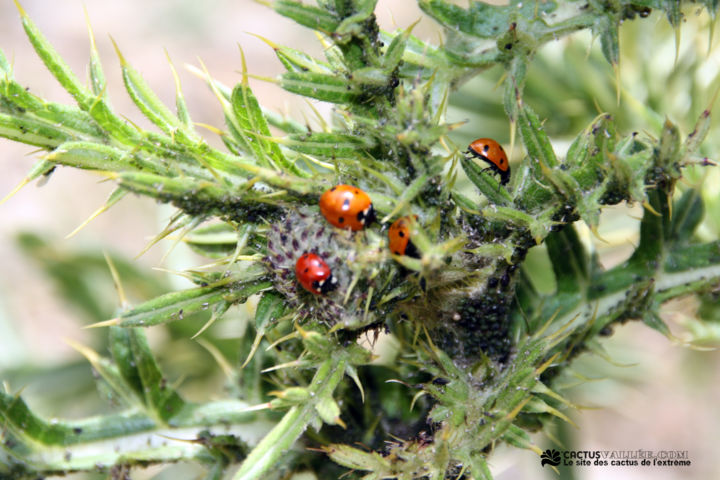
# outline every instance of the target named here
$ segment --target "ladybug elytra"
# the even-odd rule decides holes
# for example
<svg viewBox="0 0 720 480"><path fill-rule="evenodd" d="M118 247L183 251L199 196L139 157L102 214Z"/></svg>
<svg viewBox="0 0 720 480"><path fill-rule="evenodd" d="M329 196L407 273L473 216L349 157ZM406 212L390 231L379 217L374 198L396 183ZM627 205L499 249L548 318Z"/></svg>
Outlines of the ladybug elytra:
<svg viewBox="0 0 720 480"><path fill-rule="evenodd" d="M399 218L390 226L388 231L389 247L392 253L396 255L404 255L415 258L419 258L420 256L418 250L411 240L411 222L418 219L418 215L413 215L414 219L413 221L409 216Z"/></svg>
<svg viewBox="0 0 720 480"><path fill-rule="evenodd" d="M500 144L496 141L490 138L479 138L470 143L467 153L483 160L489 164L489 169L500 175L500 184L503 185L507 184L510 178L510 167L506 153Z"/></svg>
<svg viewBox="0 0 720 480"><path fill-rule="evenodd" d="M325 261L316 254L312 253L305 253L297 259L295 270L297 279L302 286L311 293L318 294L325 294L337 287L337 281L333 276L330 268Z"/></svg>
<svg viewBox="0 0 720 480"><path fill-rule="evenodd" d="M324 192L319 201L320 211L329 223L339 228L348 228L354 231L360 230L374 221L375 214L371 200L367 193L356 187L350 185L342 184L334 187Z"/></svg>

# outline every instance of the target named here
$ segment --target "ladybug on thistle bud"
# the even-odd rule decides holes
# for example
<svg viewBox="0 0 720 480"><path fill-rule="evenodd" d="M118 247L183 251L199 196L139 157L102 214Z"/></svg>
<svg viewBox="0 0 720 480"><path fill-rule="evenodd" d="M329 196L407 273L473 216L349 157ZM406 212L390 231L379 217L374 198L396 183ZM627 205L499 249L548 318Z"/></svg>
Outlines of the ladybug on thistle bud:
<svg viewBox="0 0 720 480"><path fill-rule="evenodd" d="M479 138L469 144L467 153L477 158L481 159L489 164L488 168L500 176L500 185L505 185L509 182L510 176L510 165L506 153L500 144L496 141L490 138Z"/></svg>
<svg viewBox="0 0 720 480"><path fill-rule="evenodd" d="M296 277L299 283L309 292L320 295L325 294L329 292L337 287L337 280L333 276L330 268L324 260L316 254L312 253L305 253L298 258L295 268Z"/></svg>
<svg viewBox="0 0 720 480"><path fill-rule="evenodd" d="M340 184L329 189L321 197L319 203L320 211L327 221L336 227L341 228L348 228L354 231L360 230L367 226L375 220L375 214L371 199L367 193L356 187L344 184Z"/></svg>

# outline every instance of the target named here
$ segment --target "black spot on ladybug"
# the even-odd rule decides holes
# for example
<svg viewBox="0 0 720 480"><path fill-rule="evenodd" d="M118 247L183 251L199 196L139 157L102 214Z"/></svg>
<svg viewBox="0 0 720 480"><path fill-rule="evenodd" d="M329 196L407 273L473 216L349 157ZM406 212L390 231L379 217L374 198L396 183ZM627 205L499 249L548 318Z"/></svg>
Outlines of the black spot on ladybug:
<svg viewBox="0 0 720 480"><path fill-rule="evenodd" d="M402 231L398 232L399 237L403 238L405 237L405 233L401 230Z"/></svg>
<svg viewBox="0 0 720 480"><path fill-rule="evenodd" d="M331 191L335 191L337 188L338 187L333 187L329 190Z"/></svg>
<svg viewBox="0 0 720 480"><path fill-rule="evenodd" d="M344 223L344 217L339 217L338 219L338 223Z"/></svg>

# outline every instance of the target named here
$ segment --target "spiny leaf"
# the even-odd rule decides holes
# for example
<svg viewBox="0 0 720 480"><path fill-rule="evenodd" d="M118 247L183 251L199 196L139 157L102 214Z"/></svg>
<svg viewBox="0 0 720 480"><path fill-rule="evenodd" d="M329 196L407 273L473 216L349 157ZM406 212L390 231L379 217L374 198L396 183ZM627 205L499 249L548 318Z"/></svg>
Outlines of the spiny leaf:
<svg viewBox="0 0 720 480"><path fill-rule="evenodd" d="M62 144L45 157L45 159L52 162L84 169L107 171L130 170L140 169L143 163L140 156L130 154L124 151L110 146L89 142L67 142Z"/></svg>
<svg viewBox="0 0 720 480"><path fill-rule="evenodd" d="M275 10L280 14L289 18L304 26L317 30L328 33L335 31L340 22L326 9L308 5L304 5L299 2L291 0L275 0L272 5Z"/></svg>
<svg viewBox="0 0 720 480"><path fill-rule="evenodd" d="M129 95L136 105L147 118L164 132L169 135L180 134L194 136L165 105L161 101L142 77L131 65L129 65L121 53L116 43L111 39L119 59L121 67L124 84Z"/></svg>
<svg viewBox="0 0 720 480"><path fill-rule="evenodd" d="M571 225L558 232L552 233L546 237L546 245L556 279L558 290L569 292L582 291L587 286L589 271L589 259L585 247L581 242L574 227Z"/></svg>
<svg viewBox="0 0 720 480"><path fill-rule="evenodd" d="M106 96L106 82L95 40L86 9L85 13L86 21L90 43L90 57L89 68L91 88L96 95Z"/></svg>
<svg viewBox="0 0 720 480"><path fill-rule="evenodd" d="M181 319L186 315L206 309L211 305L222 301L233 303L242 303L250 296L271 287L270 281L251 281L252 276L246 274L243 278L243 282L234 283L229 279L214 285L169 293L146 302L122 314L113 320L113 324L123 327L134 327L138 326L147 327L162 324ZM256 278L260 276L256 274Z"/></svg>
<svg viewBox="0 0 720 480"><path fill-rule="evenodd" d="M370 140L357 136L343 134L318 132L308 133L304 134L296 134L288 136L288 138L279 140L280 143L293 150L309 155L313 155L331 159L338 158L356 158L362 155L364 150L369 150L373 146Z"/></svg>
<svg viewBox="0 0 720 480"><path fill-rule="evenodd" d="M82 110L87 111L100 126L114 137L121 141L136 144L138 137L138 133L124 121L114 114L104 99L100 98L94 93L87 90L72 72L70 68L42 34L37 27L22 9L20 9L22 23L28 37L36 52L48 69L59 82L75 99Z"/></svg>
<svg viewBox="0 0 720 480"><path fill-rule="evenodd" d="M248 85L240 84L233 89L231 100L234 115L237 122L239 140L243 142L247 150L253 152L259 165L268 166L272 164L286 172L302 176L307 176L307 174L288 161L276 143L272 140L268 124L256 98Z"/></svg>
<svg viewBox="0 0 720 480"><path fill-rule="evenodd" d="M669 239L678 244L683 244L689 241L693 236L705 213L704 204L702 200L701 192L695 189L689 189L683 193L682 197L675 202L673 208L669 235Z"/></svg>
<svg viewBox="0 0 720 480"><path fill-rule="evenodd" d="M593 33L600 37L602 52L606 58L616 69L619 63L619 39L618 37L619 23L616 13L612 12L599 15L595 20L592 26Z"/></svg>
<svg viewBox="0 0 720 480"><path fill-rule="evenodd" d="M294 93L304 96L334 103L352 103L357 97L359 92L354 84L345 79L336 76L311 72L286 72L281 77L281 86L288 91Z"/></svg>
<svg viewBox="0 0 720 480"><path fill-rule="evenodd" d="M348 468L359 470L380 472L390 470L391 466L390 462L384 457L376 452L366 452L347 445L337 444L333 444L323 448L323 449L333 461Z"/></svg>
<svg viewBox="0 0 720 480"><path fill-rule="evenodd" d="M558 162L549 139L543 128L542 124L536 113L527 105L520 105L518 112L518 125L520 134L529 156L531 160L532 167L538 177L543 179L547 170L557 166Z"/></svg>
<svg viewBox="0 0 720 480"><path fill-rule="evenodd" d="M315 422L318 414L315 410L316 401L310 401L301 406L292 407L275 426L259 443L250 453L234 476L232 480L253 480L259 478L273 467L278 460L310 424ZM312 392L315 399L324 398L331 395L343 377L347 361L341 353L333 359L326 359L317 370L309 388Z"/></svg>
<svg viewBox="0 0 720 480"><path fill-rule="evenodd" d="M18 118L4 113L0 113L0 136L15 141L43 148L50 150L67 141L73 140L72 134L45 122L27 118Z"/></svg>
<svg viewBox="0 0 720 480"><path fill-rule="evenodd" d="M383 68L387 71L391 71L398 66L403 57L404 52L412 31L415 26L419 23L420 19L416 21L399 34L396 35L388 47L382 59Z"/></svg>
<svg viewBox="0 0 720 480"><path fill-rule="evenodd" d="M487 197L489 201L497 205L507 205L513 200L508 193L498 182L493 176L485 172L485 168L481 167L477 162L470 157L463 155L460 160L464 171L473 184Z"/></svg>
<svg viewBox="0 0 720 480"><path fill-rule="evenodd" d="M142 401L152 416L161 420L167 422L184 407L185 403L175 391L167 386L167 382L164 378L146 340L143 330L114 327L110 329L111 346L113 353L113 357L123 377Z"/></svg>

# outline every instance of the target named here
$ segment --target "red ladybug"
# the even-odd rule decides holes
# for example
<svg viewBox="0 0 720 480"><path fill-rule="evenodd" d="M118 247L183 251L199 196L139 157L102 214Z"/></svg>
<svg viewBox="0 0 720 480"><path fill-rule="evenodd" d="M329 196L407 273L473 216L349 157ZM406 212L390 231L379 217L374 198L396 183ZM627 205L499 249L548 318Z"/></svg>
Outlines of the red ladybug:
<svg viewBox="0 0 720 480"><path fill-rule="evenodd" d="M507 184L510 178L510 167L507 156L501 145L495 140L488 138L480 138L475 140L469 145L467 153L468 153L489 163L489 169L500 175L500 184L503 185Z"/></svg>
<svg viewBox="0 0 720 480"><path fill-rule="evenodd" d="M301 285L307 290L315 294L325 294L337 287L337 281L332 275L331 270L325 261L317 255L313 253L305 253L297 259L295 270L296 272L296 277Z"/></svg>
<svg viewBox="0 0 720 480"><path fill-rule="evenodd" d="M412 221L409 216L398 218L388 229L389 247L392 253L396 255L404 255L415 258L420 258L419 252L411 240L411 234L410 229ZM418 215L413 215L415 222L418 218Z"/></svg>
<svg viewBox="0 0 720 480"><path fill-rule="evenodd" d="M360 230L374 221L375 214L371 200L367 193L356 187L350 185L340 184L324 192L319 201L320 211L329 223L339 228L348 228L354 231Z"/></svg>

